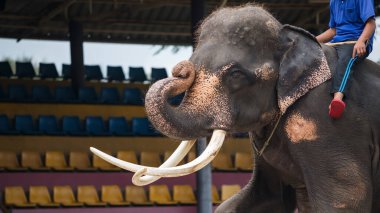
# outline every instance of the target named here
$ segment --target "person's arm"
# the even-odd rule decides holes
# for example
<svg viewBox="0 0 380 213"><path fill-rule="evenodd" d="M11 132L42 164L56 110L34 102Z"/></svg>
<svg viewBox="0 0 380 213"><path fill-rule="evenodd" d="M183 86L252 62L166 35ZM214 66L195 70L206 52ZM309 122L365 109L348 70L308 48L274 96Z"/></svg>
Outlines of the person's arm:
<svg viewBox="0 0 380 213"><path fill-rule="evenodd" d="M367 20L365 27L361 35L355 45L353 50L352 57L353 58L357 55L360 57L364 56L366 53L366 42L368 41L375 31L376 27L375 19L373 18L371 18Z"/></svg>
<svg viewBox="0 0 380 213"><path fill-rule="evenodd" d="M336 34L336 29L334 28L330 28L324 32L316 37L317 41L321 43L326 43L332 40L332 39Z"/></svg>

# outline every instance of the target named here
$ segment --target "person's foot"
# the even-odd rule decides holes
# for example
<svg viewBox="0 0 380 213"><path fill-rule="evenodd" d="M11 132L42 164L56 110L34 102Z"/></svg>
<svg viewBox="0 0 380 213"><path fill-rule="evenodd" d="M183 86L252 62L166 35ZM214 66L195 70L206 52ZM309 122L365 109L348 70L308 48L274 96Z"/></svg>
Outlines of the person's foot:
<svg viewBox="0 0 380 213"><path fill-rule="evenodd" d="M346 105L342 100L335 98L331 101L329 108L329 116L333 119L339 119L341 117L346 106Z"/></svg>

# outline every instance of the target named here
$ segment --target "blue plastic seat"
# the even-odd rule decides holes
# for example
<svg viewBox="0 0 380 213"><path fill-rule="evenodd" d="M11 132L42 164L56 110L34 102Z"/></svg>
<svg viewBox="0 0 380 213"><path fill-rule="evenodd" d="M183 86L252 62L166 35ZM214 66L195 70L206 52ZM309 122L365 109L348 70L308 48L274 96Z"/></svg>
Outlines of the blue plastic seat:
<svg viewBox="0 0 380 213"><path fill-rule="evenodd" d="M119 81L121 82L125 80L125 75L122 67L120 66L107 66L107 77L108 81Z"/></svg>
<svg viewBox="0 0 380 213"><path fill-rule="evenodd" d="M10 65L8 61L1 61L0 64L0 77L4 77L9 78L14 75L13 74L13 73Z"/></svg>
<svg viewBox="0 0 380 213"><path fill-rule="evenodd" d="M4 135L13 134L17 134L17 132L11 129L11 127L9 121L8 116L4 114L1 114L0 117L0 134Z"/></svg>
<svg viewBox="0 0 380 213"><path fill-rule="evenodd" d="M35 77L35 72L32 64L30 63L32 62L16 62L16 76L19 78L31 78Z"/></svg>
<svg viewBox="0 0 380 213"><path fill-rule="evenodd" d="M83 131L81 124L80 118L77 116L63 116L62 119L62 130L64 134L71 135L81 136L86 135L86 132Z"/></svg>
<svg viewBox="0 0 380 213"><path fill-rule="evenodd" d="M85 72L86 80L96 80L101 81L99 80L103 79L103 76L99 65L85 65L84 70L85 68Z"/></svg>
<svg viewBox="0 0 380 213"><path fill-rule="evenodd" d="M143 82L147 80L147 78L143 67L129 67L129 78L130 82Z"/></svg>
<svg viewBox="0 0 380 213"><path fill-rule="evenodd" d="M65 79L71 79L71 65L67 64L62 64L62 72L61 76Z"/></svg>
<svg viewBox="0 0 380 213"><path fill-rule="evenodd" d="M151 80L152 82L156 82L157 81L168 77L168 76L167 72L165 68L152 68L151 71Z"/></svg>
<svg viewBox="0 0 380 213"><path fill-rule="evenodd" d="M0 101L6 100L6 97L3 90L3 88L0 84Z"/></svg>
<svg viewBox="0 0 380 213"><path fill-rule="evenodd" d="M143 117L139 118L132 118L132 131L134 135L139 136L158 136L161 134L157 131L156 131L148 119L149 118Z"/></svg>
<svg viewBox="0 0 380 213"><path fill-rule="evenodd" d="M14 120L15 118L15 130L21 134L32 135L38 134L39 132L35 130L35 128L32 116L30 115L15 115Z"/></svg>
<svg viewBox="0 0 380 213"><path fill-rule="evenodd" d="M59 135L63 133L60 131L59 131L56 117L53 115L41 115L40 117L39 115L38 122L39 132L43 133L41 134L54 135Z"/></svg>
<svg viewBox="0 0 380 213"><path fill-rule="evenodd" d="M91 135L100 136L110 135L111 134L107 131L106 131L103 120L100 116L87 116L85 119L86 132Z"/></svg>
<svg viewBox="0 0 380 213"><path fill-rule="evenodd" d="M96 92L94 87L83 87L79 89L79 93L78 98L80 102L87 103L96 103L97 101L97 97Z"/></svg>
<svg viewBox="0 0 380 213"><path fill-rule="evenodd" d="M54 98L56 102L68 103L77 102L77 99L73 89L69 86L57 86L55 89L55 96Z"/></svg>
<svg viewBox="0 0 380 213"><path fill-rule="evenodd" d="M58 78L58 72L54 63L40 63L39 68L39 76L43 79L49 78L50 79L54 79Z"/></svg>
<svg viewBox="0 0 380 213"><path fill-rule="evenodd" d="M100 102L103 103L112 104L116 104L120 102L120 97L118 89L113 87L109 87L111 88L101 88L100 95Z"/></svg>
<svg viewBox="0 0 380 213"><path fill-rule="evenodd" d="M18 85L8 85L8 99L12 101L22 102L24 101L28 101L28 97L27 92L25 86L16 84Z"/></svg>
<svg viewBox="0 0 380 213"><path fill-rule="evenodd" d="M109 131L112 135L119 136L129 136L133 135L131 131L130 130L129 126L125 117L109 117L108 125L109 129Z"/></svg>
<svg viewBox="0 0 380 213"><path fill-rule="evenodd" d="M34 85L32 88L32 100L34 101L47 102L52 100L52 96L49 87L45 85Z"/></svg>
<svg viewBox="0 0 380 213"><path fill-rule="evenodd" d="M135 88L125 88L123 92L123 98L122 102L125 104L130 105L143 105L144 101L143 100L142 94L140 90L141 89Z"/></svg>

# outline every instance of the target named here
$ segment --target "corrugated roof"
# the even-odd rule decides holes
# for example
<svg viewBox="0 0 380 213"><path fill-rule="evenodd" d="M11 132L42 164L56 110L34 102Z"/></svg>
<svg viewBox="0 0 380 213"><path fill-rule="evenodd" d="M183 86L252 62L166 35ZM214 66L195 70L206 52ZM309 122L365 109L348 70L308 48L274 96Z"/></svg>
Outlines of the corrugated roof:
<svg viewBox="0 0 380 213"><path fill-rule="evenodd" d="M187 45L191 44L191 27L190 0L73 0L7 0L4 9L0 11L0 37L6 37L23 39L30 38L60 40L69 40L68 26L69 20L76 20L82 23L84 28L84 40L89 41L135 43L158 44L174 44ZM309 3L309 0L258 0L257 3L263 3L274 15L280 22L299 26L315 32L326 28L329 16L328 9L328 0L321 0L323 3ZM210 13L221 5L222 0L208 0L206 4L206 14ZM227 1L227 5L240 5L250 1L235 0Z"/></svg>

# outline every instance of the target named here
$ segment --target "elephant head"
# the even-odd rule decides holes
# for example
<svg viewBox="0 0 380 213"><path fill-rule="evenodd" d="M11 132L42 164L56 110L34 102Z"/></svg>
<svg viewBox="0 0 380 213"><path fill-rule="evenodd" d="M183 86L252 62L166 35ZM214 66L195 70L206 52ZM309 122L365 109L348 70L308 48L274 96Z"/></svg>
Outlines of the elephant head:
<svg viewBox="0 0 380 213"><path fill-rule="evenodd" d="M137 172L134 178L136 184L144 184L138 181L143 175L162 176L168 177L183 175L195 171L208 163L217 153L222 143L225 132L246 131L258 132L275 121L279 114L283 114L291 105L310 90L329 79L331 75L326 59L320 45L311 34L301 29L287 25L282 25L271 15L261 7L250 4L240 7L220 9L210 15L199 27L197 45L190 59L179 63L173 70L173 77L161 80L152 85L146 96L146 112L155 127L164 134L170 137L184 140L193 139L206 136L215 130L219 135L214 137L208 145L212 147L205 152L203 158L199 159L179 167L174 167L185 154L174 153L174 161L157 168L143 167L129 164L105 155L97 150L93 150L106 160L128 170ZM185 92L184 98L179 106L169 105L168 98ZM193 142L184 141L179 150L187 150Z"/></svg>

